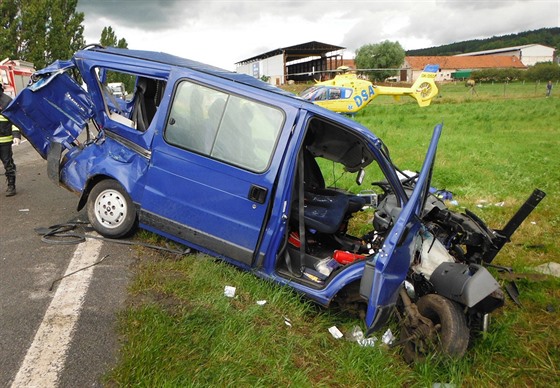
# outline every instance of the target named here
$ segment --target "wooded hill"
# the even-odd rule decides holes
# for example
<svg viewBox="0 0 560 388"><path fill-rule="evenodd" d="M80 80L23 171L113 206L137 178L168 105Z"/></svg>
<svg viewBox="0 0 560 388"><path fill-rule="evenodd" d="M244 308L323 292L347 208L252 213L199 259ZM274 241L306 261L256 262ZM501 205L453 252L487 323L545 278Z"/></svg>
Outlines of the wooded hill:
<svg viewBox="0 0 560 388"><path fill-rule="evenodd" d="M555 48L560 53L560 28L543 28L536 30L523 32L519 33L493 37L484 39L478 39L458 42L440 46L406 51L406 56L447 56L466 53L503 48L531 44L540 44L546 46Z"/></svg>

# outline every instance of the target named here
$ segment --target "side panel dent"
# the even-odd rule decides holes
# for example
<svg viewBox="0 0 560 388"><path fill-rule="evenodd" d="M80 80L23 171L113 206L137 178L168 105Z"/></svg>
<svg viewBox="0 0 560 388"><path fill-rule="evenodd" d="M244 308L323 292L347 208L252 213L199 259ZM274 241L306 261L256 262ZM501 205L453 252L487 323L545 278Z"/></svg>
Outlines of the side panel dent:
<svg viewBox="0 0 560 388"><path fill-rule="evenodd" d="M66 156L66 161L61 171L61 180L67 187L76 192L83 193L88 182L100 175L110 177L120 182L127 191L134 202L138 202L142 196L144 185L144 178L149 162L147 158L125 147L116 141L106 137L103 141L95 143L81 150L76 150L69 152ZM84 204L81 199L80 206Z"/></svg>

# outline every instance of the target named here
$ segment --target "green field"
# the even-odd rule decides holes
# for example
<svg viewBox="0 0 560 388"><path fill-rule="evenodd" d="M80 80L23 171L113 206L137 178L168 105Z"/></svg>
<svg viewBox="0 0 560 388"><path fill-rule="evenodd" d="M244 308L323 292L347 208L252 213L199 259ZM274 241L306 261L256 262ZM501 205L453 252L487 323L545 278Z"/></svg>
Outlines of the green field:
<svg viewBox="0 0 560 388"><path fill-rule="evenodd" d="M414 365L406 365L397 348L359 346L354 342L333 339L327 329L335 324L344 333L363 323L356 318L320 308L289 291L203 255L180 256L156 253L148 249L139 250L134 280L130 287L128 307L120 316L121 351L119 363L107 377L107 385L156 387L223 386L291 386L295 387L336 386L431 387L435 383L452 383L457 387L560 386L560 279L524 277L537 265L553 261L560 262L560 110L560 94L544 99L544 84L479 85L475 95L461 84L441 86L439 97L428 108L420 108L411 100L396 102L389 98L380 98L353 118L369 128L388 145L393 159L402 169L419 170L434 126L441 122L445 123L431 186L452 191L459 208L468 207L495 229L503 225L536 187L545 190L547 196L516 233L493 263L512 267L521 278L515 281L520 293L521 308L508 299L504 307L493 314L489 332L475 341L461 361L451 361L435 357ZM168 243L153 234L139 231L136 238L155 243ZM238 288L235 300L223 296L226 284ZM504 285L508 281L492 270ZM268 301L262 306L256 303L261 300Z"/></svg>

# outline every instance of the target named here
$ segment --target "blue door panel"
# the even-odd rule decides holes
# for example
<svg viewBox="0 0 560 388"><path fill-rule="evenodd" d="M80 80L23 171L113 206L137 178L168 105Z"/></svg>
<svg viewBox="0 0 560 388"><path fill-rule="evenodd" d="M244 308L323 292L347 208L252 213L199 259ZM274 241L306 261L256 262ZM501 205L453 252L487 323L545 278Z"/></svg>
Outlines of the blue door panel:
<svg viewBox="0 0 560 388"><path fill-rule="evenodd" d="M227 244L242 252L237 254L237 259L243 256L241 261L251 265L253 252L257 244L269 202L273 179L268 179L268 175L274 173L257 174L169 145L159 138L153 152L142 202L142 209L181 225L190 231L191 239L202 233L205 237L196 242L211 250L223 251L223 245ZM258 185L266 190L265 203L258 203L248 198L252 185Z"/></svg>
<svg viewBox="0 0 560 388"><path fill-rule="evenodd" d="M33 88L25 88L3 113L7 117L21 129L26 137L42 157L46 159L51 142L62 143L67 149L74 148L71 144L86 127L89 120L94 115L93 104L87 92L83 89L66 73L57 73L41 83L36 84Z"/></svg>
<svg viewBox="0 0 560 388"><path fill-rule="evenodd" d="M435 158L437 146L442 129L441 123L435 129L420 173L414 188L413 192L387 237L378 255L366 264L366 270L373 268L372 281L369 292L368 305L365 319L369 332L375 331L388 319L390 311L397 301L399 291L409 269L416 248L418 233L421 227L420 218L431 179L431 172ZM362 279L362 286L367 283L368 275Z"/></svg>
<svg viewBox="0 0 560 388"><path fill-rule="evenodd" d="M227 240L237 241L241 246L247 247L254 246L255 236L259 232L265 209L264 205L255 203L247 198L252 182L244 179L238 178L239 174L232 175L211 167L204 166L188 159L179 158L163 152L154 152L153 158L144 199L144 207L148 210L200 230L212 230L212 234ZM220 167L218 163L212 163Z"/></svg>

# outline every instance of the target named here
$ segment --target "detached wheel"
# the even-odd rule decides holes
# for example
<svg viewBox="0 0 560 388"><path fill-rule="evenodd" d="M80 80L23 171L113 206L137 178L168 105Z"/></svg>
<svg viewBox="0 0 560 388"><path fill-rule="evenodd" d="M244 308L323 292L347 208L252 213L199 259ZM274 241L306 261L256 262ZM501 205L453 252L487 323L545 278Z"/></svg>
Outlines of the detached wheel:
<svg viewBox="0 0 560 388"><path fill-rule="evenodd" d="M100 182L94 186L89 195L87 205L87 211L89 220L94 229L103 236L111 238L118 238L123 237L132 232L136 225L136 210L129 195L121 185L116 181L112 179L108 179Z"/></svg>
<svg viewBox="0 0 560 388"><path fill-rule="evenodd" d="M420 314L432 322L422 322L416 328L403 327L403 333L402 337L413 337L404 344L403 354L406 361L410 363L424 360L430 354L439 353L452 358L461 358L466 352L469 341L469 330L467 326L466 319L459 305L448 299L436 294L427 294L419 299L416 304Z"/></svg>

